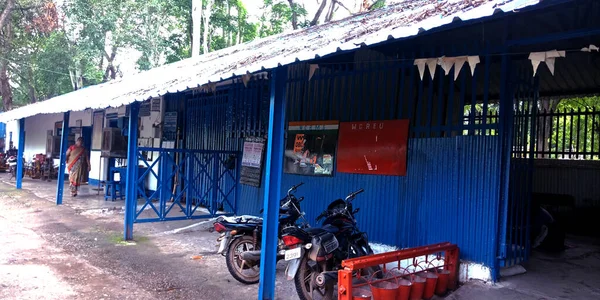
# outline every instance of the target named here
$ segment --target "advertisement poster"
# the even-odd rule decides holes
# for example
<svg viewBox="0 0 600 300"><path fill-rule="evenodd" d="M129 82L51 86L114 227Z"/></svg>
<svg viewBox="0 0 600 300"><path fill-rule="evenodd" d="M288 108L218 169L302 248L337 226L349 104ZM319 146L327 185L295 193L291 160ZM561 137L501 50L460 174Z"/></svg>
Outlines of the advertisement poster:
<svg viewBox="0 0 600 300"><path fill-rule="evenodd" d="M332 176L333 174L336 146L337 146L339 123L338 121L318 121L316 122L290 122L287 133L287 139L285 151L284 168L285 173L302 175L319 176Z"/></svg>
<svg viewBox="0 0 600 300"><path fill-rule="evenodd" d="M338 148L337 171L345 173L406 176L407 147L408 139L409 120L390 120L388 121L346 122L340 124L339 143Z"/></svg>
<svg viewBox="0 0 600 300"><path fill-rule="evenodd" d="M260 187L262 176L262 163L266 140L264 138L254 137L245 138L243 150L240 183L256 187Z"/></svg>

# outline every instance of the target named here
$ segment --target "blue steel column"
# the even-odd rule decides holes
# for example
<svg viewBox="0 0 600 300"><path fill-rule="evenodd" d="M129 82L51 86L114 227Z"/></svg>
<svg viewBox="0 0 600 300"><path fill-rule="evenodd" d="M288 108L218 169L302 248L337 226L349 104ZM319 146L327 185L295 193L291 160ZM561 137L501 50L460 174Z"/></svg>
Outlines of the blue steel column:
<svg viewBox="0 0 600 300"><path fill-rule="evenodd" d="M124 226L124 240L133 240L133 225L135 217L137 205L137 181L138 159L138 147L137 143L138 137L138 126L139 102L134 102L130 104L130 109L128 135L127 175L126 184L125 215Z"/></svg>
<svg viewBox="0 0 600 300"><path fill-rule="evenodd" d="M260 282L258 299L275 299L275 281L278 234L279 200L281 187L284 148L284 132L286 105L285 93L286 89L287 73L287 68L283 67L279 67L271 74L270 106L266 163L264 199L264 215L261 264Z"/></svg>
<svg viewBox="0 0 600 300"><path fill-rule="evenodd" d="M502 58L500 92L500 122L499 126L501 142L501 177L500 198L498 210L499 216L498 240L496 242L496 251L497 259L492 272L492 280L497 281L499 277L499 271L501 266L500 262L506 260L506 236L508 228L508 215L510 179L510 169L512 149L513 121L513 95L511 85L509 81L511 69L510 67L511 61L509 56L505 55Z"/></svg>
<svg viewBox="0 0 600 300"><path fill-rule="evenodd" d="M61 206L63 198L64 182L64 178L66 163L66 153L68 144L69 126L70 112L65 112L63 116L62 133L61 139L60 160L57 181L56 204Z"/></svg>
<svg viewBox="0 0 600 300"><path fill-rule="evenodd" d="M23 118L19 120L19 130L18 153L17 159L16 182L16 186L17 190L22 188L23 168L23 161L25 142L25 119Z"/></svg>

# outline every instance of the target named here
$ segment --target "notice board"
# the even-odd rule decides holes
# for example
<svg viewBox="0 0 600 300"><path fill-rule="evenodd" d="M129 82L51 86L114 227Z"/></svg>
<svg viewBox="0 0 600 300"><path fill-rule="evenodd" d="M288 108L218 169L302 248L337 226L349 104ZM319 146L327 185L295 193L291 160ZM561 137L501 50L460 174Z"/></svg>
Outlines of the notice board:
<svg viewBox="0 0 600 300"><path fill-rule="evenodd" d="M258 137L249 137L245 139L243 151L240 182L249 186L260 187L261 184L263 160L265 144L266 139Z"/></svg>
<svg viewBox="0 0 600 300"><path fill-rule="evenodd" d="M337 160L337 172L346 173L387 175L404 176L406 175L409 120L389 120L387 121L347 122L340 123L340 127Z"/></svg>

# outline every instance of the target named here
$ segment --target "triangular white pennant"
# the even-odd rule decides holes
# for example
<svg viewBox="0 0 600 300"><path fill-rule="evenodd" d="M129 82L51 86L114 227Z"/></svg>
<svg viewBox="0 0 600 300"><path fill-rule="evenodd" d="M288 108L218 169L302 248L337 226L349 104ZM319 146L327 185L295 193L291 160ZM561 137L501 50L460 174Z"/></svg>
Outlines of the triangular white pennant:
<svg viewBox="0 0 600 300"><path fill-rule="evenodd" d="M546 52L531 52L529 56L529 58L531 61L533 68L533 76L535 76L537 72L537 70L539 66L542 61L545 61L546 57Z"/></svg>
<svg viewBox="0 0 600 300"><path fill-rule="evenodd" d="M453 57L441 57L439 61L439 64L443 67L441 68L445 71L445 75L448 75L454 64L455 60L455 58Z"/></svg>
<svg viewBox="0 0 600 300"><path fill-rule="evenodd" d="M587 47L585 47L580 50L583 52L590 52L595 51L599 52L600 50L596 45L591 44Z"/></svg>
<svg viewBox="0 0 600 300"><path fill-rule="evenodd" d="M554 75L555 67L555 58L553 57L547 57L545 61L546 64L552 75Z"/></svg>
<svg viewBox="0 0 600 300"><path fill-rule="evenodd" d="M454 80L456 81L460 73L462 68L467 61L468 58L465 56L463 57L458 57L455 59L454 70Z"/></svg>
<svg viewBox="0 0 600 300"><path fill-rule="evenodd" d="M415 64L418 68L419 73L421 81L422 80L423 80L424 73L426 62L427 64L427 59L415 59L414 62L414 66Z"/></svg>
<svg viewBox="0 0 600 300"><path fill-rule="evenodd" d="M436 58L429 58L428 60L427 58L427 63L430 74L432 80L434 80L436 70L437 62L438 64L438 59Z"/></svg>
<svg viewBox="0 0 600 300"><path fill-rule="evenodd" d="M246 74L242 75L242 80L245 87L247 87L248 83L251 78L251 74Z"/></svg>
<svg viewBox="0 0 600 300"><path fill-rule="evenodd" d="M310 64L309 69L309 74L308 81L310 81L312 77L313 77L316 70L319 69L319 65L317 64Z"/></svg>
<svg viewBox="0 0 600 300"><path fill-rule="evenodd" d="M216 83L209 83L208 85L210 92L215 93L216 91L216 85L217 87Z"/></svg>
<svg viewBox="0 0 600 300"><path fill-rule="evenodd" d="M469 64L471 71L472 76L474 76L474 72L477 65L478 64L480 63L480 59L479 56L470 56L466 58Z"/></svg>

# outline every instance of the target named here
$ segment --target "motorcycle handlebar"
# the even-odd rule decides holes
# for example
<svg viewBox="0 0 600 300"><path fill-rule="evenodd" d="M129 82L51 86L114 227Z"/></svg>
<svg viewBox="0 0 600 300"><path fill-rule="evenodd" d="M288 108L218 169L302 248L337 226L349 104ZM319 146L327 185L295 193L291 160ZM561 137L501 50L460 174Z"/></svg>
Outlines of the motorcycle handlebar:
<svg viewBox="0 0 600 300"><path fill-rule="evenodd" d="M354 192L353 192L347 196L345 200L347 201L352 199L357 195L365 191L363 190L365 189L362 189L358 190Z"/></svg>
<svg viewBox="0 0 600 300"><path fill-rule="evenodd" d="M289 195L299 187L303 185L304 183L302 182L297 185L293 186L288 190L287 194Z"/></svg>

